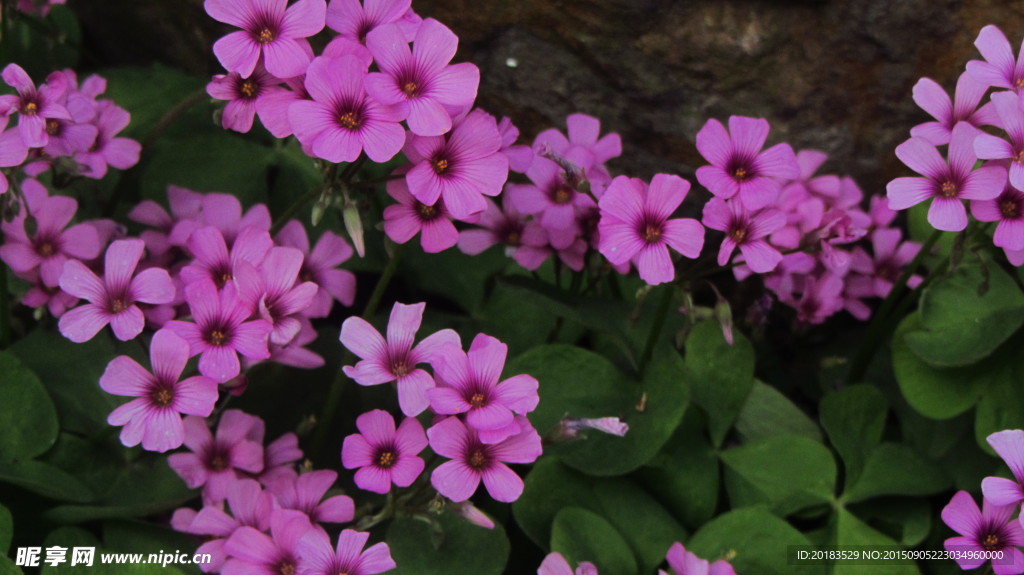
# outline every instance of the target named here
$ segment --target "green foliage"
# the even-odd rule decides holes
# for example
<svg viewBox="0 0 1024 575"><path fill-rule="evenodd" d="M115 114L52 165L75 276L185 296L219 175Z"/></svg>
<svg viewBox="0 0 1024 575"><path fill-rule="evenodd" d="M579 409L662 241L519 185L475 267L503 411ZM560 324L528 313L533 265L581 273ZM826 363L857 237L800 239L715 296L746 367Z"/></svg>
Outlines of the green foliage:
<svg viewBox="0 0 1024 575"><path fill-rule="evenodd" d="M1 504L0 506L0 554L4 554L8 553L13 535L13 519L9 510Z"/></svg>
<svg viewBox="0 0 1024 575"><path fill-rule="evenodd" d="M766 503L777 513L784 516L814 505L827 504L833 500L837 471L833 456L822 444L806 437L780 435L759 440L722 452L721 457L724 464L756 491L756 501Z"/></svg>
<svg viewBox="0 0 1024 575"><path fill-rule="evenodd" d="M0 465L17 464L42 454L55 442L58 432L57 413L50 399L38 378L11 353L0 351L0 388L3 398L0 402Z"/></svg>
<svg viewBox="0 0 1024 575"><path fill-rule="evenodd" d="M471 573L483 575L500 575L503 571L510 551L510 544L501 525L497 523L493 530L473 525L447 511L439 516L413 517L400 517L393 522L387 533L387 541L393 558L399 566L395 573L399 575L445 575L453 573Z"/></svg>
<svg viewBox="0 0 1024 575"><path fill-rule="evenodd" d="M720 446L742 410L746 399L754 384L754 353L750 342L740 333L734 333L735 343L730 346L725 340L717 323L713 321L706 321L693 328L687 340L686 349L686 369L691 375L694 402L708 413L710 424L709 428L713 445Z"/></svg>
<svg viewBox="0 0 1024 575"><path fill-rule="evenodd" d="M885 398L876 388L865 385L856 385L826 396L820 404L820 419L830 441L844 462L847 486L855 483L861 472L870 450L880 442L883 434L888 409Z"/></svg>
<svg viewBox="0 0 1024 575"><path fill-rule="evenodd" d="M756 380L745 400L735 423L735 430L743 442L748 442L778 435L799 435L819 442L823 441L821 431L812 419L782 393L773 387Z"/></svg>
<svg viewBox="0 0 1024 575"><path fill-rule="evenodd" d="M552 526L551 543L552 551L561 553L572 565L585 561L589 561L610 573L633 575L638 573L637 564L627 544L617 530L605 520L592 512L576 507L565 507L556 515Z"/></svg>
<svg viewBox="0 0 1024 575"><path fill-rule="evenodd" d="M687 543L687 550L711 561L727 557L738 574L753 573L767 575L786 574L815 575L826 573L822 565L788 565L787 547L793 545L811 545L809 539L786 522L762 508L750 507L724 513L704 525Z"/></svg>

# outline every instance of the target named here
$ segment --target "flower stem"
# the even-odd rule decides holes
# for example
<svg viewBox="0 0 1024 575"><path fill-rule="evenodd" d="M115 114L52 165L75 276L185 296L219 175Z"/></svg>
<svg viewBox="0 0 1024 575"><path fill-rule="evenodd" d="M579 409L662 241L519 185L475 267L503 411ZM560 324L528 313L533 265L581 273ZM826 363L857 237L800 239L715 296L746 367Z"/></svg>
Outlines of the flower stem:
<svg viewBox="0 0 1024 575"><path fill-rule="evenodd" d="M654 320L649 331L641 359L638 373L638 377L642 379L645 371L653 355L654 348L664 326L673 298L673 286L667 285L662 288L661 298L659 301Z"/></svg>
<svg viewBox="0 0 1024 575"><path fill-rule="evenodd" d="M863 378L870 363L883 340L886 332L892 329L892 318L896 317L893 312L907 288L907 283L929 254L943 232L936 229L922 246L917 255L904 270L875 314L859 349L851 364L846 380L847 384L857 383Z"/></svg>
<svg viewBox="0 0 1024 575"><path fill-rule="evenodd" d="M323 448L327 439L327 435L331 430L334 415L338 410L347 377L341 369L342 365L347 365L355 360L355 355L350 351L346 351L334 379L331 384L328 396L317 425L312 444L312 453L319 453ZM397 269L403 246L399 246L383 271L362 314L362 318L368 318L375 314L386 290Z"/></svg>

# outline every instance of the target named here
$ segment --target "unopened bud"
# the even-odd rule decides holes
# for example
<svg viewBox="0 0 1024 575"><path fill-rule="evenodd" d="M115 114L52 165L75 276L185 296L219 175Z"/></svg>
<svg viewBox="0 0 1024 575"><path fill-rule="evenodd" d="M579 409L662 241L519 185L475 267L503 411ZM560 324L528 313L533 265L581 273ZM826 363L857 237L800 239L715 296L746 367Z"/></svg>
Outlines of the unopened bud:
<svg viewBox="0 0 1024 575"><path fill-rule="evenodd" d="M714 308L714 315L721 327L724 339L731 347L734 343L733 324L733 320L730 303L723 298L720 297Z"/></svg>
<svg viewBox="0 0 1024 575"><path fill-rule="evenodd" d="M493 529L495 525L493 521L477 508L470 501L465 501L458 503L452 504L451 509L458 515L470 523L488 529Z"/></svg>
<svg viewBox="0 0 1024 575"><path fill-rule="evenodd" d="M567 416L562 419L550 440L555 443L561 443L584 438L581 432L590 428L607 434L621 437L625 436L629 429L628 425L617 417L589 418L571 418Z"/></svg>
<svg viewBox="0 0 1024 575"><path fill-rule="evenodd" d="M248 386L248 378L244 375L240 374L234 378L222 384L222 386L231 396L238 397L242 395Z"/></svg>
<svg viewBox="0 0 1024 575"><path fill-rule="evenodd" d="M365 257L364 229L357 205L351 201L346 201L343 208L343 219L346 230L359 257Z"/></svg>

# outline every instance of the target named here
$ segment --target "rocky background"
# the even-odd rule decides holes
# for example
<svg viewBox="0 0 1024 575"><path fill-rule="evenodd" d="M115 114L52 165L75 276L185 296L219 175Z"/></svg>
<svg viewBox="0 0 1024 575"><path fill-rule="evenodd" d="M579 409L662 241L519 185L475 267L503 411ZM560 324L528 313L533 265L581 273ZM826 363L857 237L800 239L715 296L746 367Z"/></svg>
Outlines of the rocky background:
<svg viewBox="0 0 1024 575"><path fill-rule="evenodd" d="M606 128L622 134L625 155L612 164L621 172L643 177L666 171L689 175L702 161L693 144L695 134L710 116L724 120L732 114L766 117L774 127L769 142L788 141L797 149L813 147L830 153L826 170L854 176L867 194L883 193L886 181L905 172L892 149L907 136L911 126L928 118L911 102L911 86L925 75L951 90L968 60L979 57L972 44L983 25L999 24L1016 48L1024 34L1024 3L1003 0L804 0L413 0L418 14L445 22L462 39L458 59L475 62L483 71L478 104L497 116L509 115L527 138L552 125L564 128L564 116L579 111L599 117ZM99 61L135 64L158 61L202 75L220 72L210 46L226 30L204 15L201 0L68 0L82 22L85 44Z"/></svg>

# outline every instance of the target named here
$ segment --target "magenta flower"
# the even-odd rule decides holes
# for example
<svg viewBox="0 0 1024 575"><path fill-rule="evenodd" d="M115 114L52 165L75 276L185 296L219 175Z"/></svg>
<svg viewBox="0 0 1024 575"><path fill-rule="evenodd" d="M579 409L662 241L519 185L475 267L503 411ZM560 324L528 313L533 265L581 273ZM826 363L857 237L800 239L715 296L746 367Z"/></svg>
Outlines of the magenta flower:
<svg viewBox="0 0 1024 575"><path fill-rule="evenodd" d="M89 148L74 155L75 160L84 167L83 174L90 178L99 179L104 177L109 166L122 170L128 169L138 163L142 145L133 139L116 137L130 122L130 114L110 101L105 100L97 103L97 114L94 122L97 129L95 140Z"/></svg>
<svg viewBox="0 0 1024 575"><path fill-rule="evenodd" d="M402 23L402 19L411 8L411 0L366 0L362 3L358 0L332 0L327 7L326 24L341 37L364 43L369 32L385 24L396 23L402 27L406 40L411 41L416 35L407 33L413 30L406 30L407 26Z"/></svg>
<svg viewBox="0 0 1024 575"><path fill-rule="evenodd" d="M348 260L354 253L352 248L343 237L326 230L311 250L306 230L300 222L292 220L283 227L276 237L278 244L299 249L305 255L299 274L301 281L313 281L318 285L319 289L305 315L311 318L328 317L332 306L332 298L347 306L351 306L354 300L356 284L354 275L351 271L336 269L338 265Z"/></svg>
<svg viewBox="0 0 1024 575"><path fill-rule="evenodd" d="M866 275L871 286L864 295L885 298L891 290L895 281L901 276L904 268L920 252L921 244L910 241L902 241L902 231L897 228L880 228L871 233L873 257L858 249L853 252L851 260L851 270ZM923 279L914 275L908 282L909 287L916 287Z"/></svg>
<svg viewBox="0 0 1024 575"><path fill-rule="evenodd" d="M465 426L458 417L449 417L427 430L430 446L437 454L451 459L435 469L431 477L431 483L440 494L456 502L466 501L474 494L482 479L489 494L496 500L503 502L512 502L519 498L524 486L522 479L504 463L533 463L542 453L541 439L535 429L525 423L521 432L495 444L485 444L480 441L477 432Z"/></svg>
<svg viewBox="0 0 1024 575"><path fill-rule="evenodd" d="M2 75L4 82L17 90L18 95L0 95L0 116L15 111L19 113L18 131L25 146L32 148L42 147L48 144L47 119L72 120L71 116L67 109L60 103L67 89L67 83L62 75L51 76L52 82L49 81L37 90L35 84L24 70L16 64L10 63L4 69Z"/></svg>
<svg viewBox="0 0 1024 575"><path fill-rule="evenodd" d="M19 132L14 129L3 131L3 127L0 127L0 168L18 166L25 162L28 152L28 148L23 142ZM6 175L0 170L0 195L4 194L7 190L9 185Z"/></svg>
<svg viewBox="0 0 1024 575"><path fill-rule="evenodd" d="M274 123L273 118L268 122L267 116L278 111L270 104L274 101L271 95L285 91L279 85L280 80L266 72L262 67L257 67L247 79L235 71L225 75L215 75L206 88L207 92L211 97L228 102L222 113L222 126L226 129L244 133L250 131L255 115L259 114L261 121L265 125Z"/></svg>
<svg viewBox="0 0 1024 575"><path fill-rule="evenodd" d="M800 169L792 148L787 144L778 144L761 152L771 127L766 120L736 116L730 116L728 132L718 120L711 118L697 134L696 145L702 156L712 164L698 168L696 174L699 182L713 194L721 199L730 199L737 196L747 209L753 210L767 206L776 201L780 188L780 180L792 180L800 177Z"/></svg>
<svg viewBox="0 0 1024 575"><path fill-rule="evenodd" d="M65 228L74 216L78 206L77 201L67 196L41 197L29 205L29 210L36 220L36 232L30 239L24 228L24 216L12 223L3 225L4 244L0 246L0 257L12 270L20 275L25 275L37 270L44 285L48 287L57 287L65 264L71 258L89 261L98 257L102 249L98 232L94 226L84 223Z"/></svg>
<svg viewBox="0 0 1024 575"><path fill-rule="evenodd" d="M899 177L890 182L887 187L887 195L890 209L899 210L908 208L932 198L927 220L936 229L946 231L961 231L967 226L967 214L961 199L980 200L989 200L998 196L1004 188L1007 176L1005 167L990 164L976 170L972 169L977 159L974 149L974 139L978 130L967 124L961 123L954 127L948 151L949 162L944 161L935 147L923 139L913 137L896 147L896 155L909 167L925 177Z"/></svg>
<svg viewBox="0 0 1024 575"><path fill-rule="evenodd" d="M987 160L1002 159L1010 160L1009 167L1009 181L1018 189L1024 189L1024 140L1024 112L1020 107L1020 99L1017 94L1010 92L1002 92L991 95L992 103L998 116L998 121L993 123L1006 131L1009 141L983 132L977 132L973 145L978 158Z"/></svg>
<svg viewBox="0 0 1024 575"><path fill-rule="evenodd" d="M222 193L199 194L200 205L198 214L179 218L171 231L170 238L172 245L185 246L191 234L196 230L205 226L214 226L221 232L228 247L232 247L243 230L248 227L254 227L261 231L270 231L272 221L266 204L256 204L243 214L241 203L237 197Z"/></svg>
<svg viewBox="0 0 1024 575"><path fill-rule="evenodd" d="M972 60L967 63L966 70L976 81L986 87L993 87L1009 89L1019 93L1024 86L1024 58L1015 59L1009 42L1001 30L993 25L987 25L980 32L974 44L982 55L985 61ZM1024 44L1022 44L1022 54L1024 54Z"/></svg>
<svg viewBox="0 0 1024 575"><path fill-rule="evenodd" d="M223 575L265 575L294 574L301 562L298 545L304 536L315 529L306 515L297 511L286 509L277 509L272 512L269 523L270 536L251 526L242 526L233 532L223 545L223 549L230 557L219 572Z"/></svg>
<svg viewBox="0 0 1024 575"><path fill-rule="evenodd" d="M535 156L534 152L530 146L524 145L514 145L519 136L519 130L508 117L503 117L498 124L498 129L502 139L502 145L501 152L508 156L510 170L519 173L527 173L534 160Z"/></svg>
<svg viewBox="0 0 1024 575"><path fill-rule="evenodd" d="M239 529L245 527L253 528L259 531L265 531L269 528L275 505L273 497L269 492L264 491L256 481L249 479L239 479L231 482L227 487L226 500L230 515L219 504L205 505L199 512L186 519L189 509L183 508L176 511L172 520L172 525L176 530L198 535L206 536L207 541L198 547L196 553L210 553L212 561L199 567L207 573L220 573L228 557L225 548L226 540Z"/></svg>
<svg viewBox="0 0 1024 575"><path fill-rule="evenodd" d="M278 363L302 369L315 369L323 366L325 362L322 356L304 347L317 339L318 333L312 326L309 320L305 318L300 318L301 329L294 339L287 344L282 346L270 344L269 349L271 353L269 360Z"/></svg>
<svg viewBox="0 0 1024 575"><path fill-rule="evenodd" d="M201 279L185 287L186 300L190 307L194 322L174 320L167 322L165 327L189 342L191 355L201 354L199 365L200 372L221 384L228 381L240 374L239 353L248 358L265 359L269 357L268 339L273 327L269 322L262 320L246 321L252 310L239 298L234 284L229 284L219 292L211 280Z"/></svg>
<svg viewBox="0 0 1024 575"><path fill-rule="evenodd" d="M406 119L411 132L420 136L440 136L452 129L452 113L471 107L476 97L479 81L479 69L469 62L449 65L457 50L458 38L452 31L436 20L428 18L419 25L411 51L401 27L396 24L381 25L366 35L366 43L381 71L369 74L366 80L366 90L374 99L387 106L395 106L400 112L400 119Z"/></svg>
<svg viewBox="0 0 1024 575"><path fill-rule="evenodd" d="M719 560L709 564L707 560L701 559L691 552L687 551L681 543L676 542L670 548L666 556L669 567L672 571L672 575L735 575L735 571L727 561ZM663 575L669 575L662 571L658 571Z"/></svg>
<svg viewBox="0 0 1024 575"><path fill-rule="evenodd" d="M446 207L454 218L463 220L484 210L486 205L483 195L494 196L500 193L508 175L508 157L500 153L501 139L494 117L480 110L473 110L445 136L412 136L404 151L414 165L406 177L410 192L419 201L428 205L434 205L439 197L443 197Z"/></svg>
<svg viewBox="0 0 1024 575"><path fill-rule="evenodd" d="M389 546L382 541L363 551L370 534L345 528L339 536L336 548L332 548L330 540L326 533L316 530L307 533L299 543L299 554L303 560L297 575L374 575L395 569L396 565L390 554Z"/></svg>
<svg viewBox="0 0 1024 575"><path fill-rule="evenodd" d="M950 552L958 551L963 554L953 557L962 570L976 569L988 561L982 553L978 553L981 557L972 556L970 552L1002 552L1002 559L992 560L992 568L997 575L1017 575L1024 572L1024 555L1018 547L1024 544L1024 530L1013 516L1017 505L997 505L985 499L983 503L983 510L979 510L977 504L967 491L958 491L942 511L941 516L946 525L961 535L946 539L943 547Z"/></svg>
<svg viewBox="0 0 1024 575"><path fill-rule="evenodd" d="M594 564L587 562L582 562L578 563L577 567L574 571L566 559L559 553L554 552L548 554L538 568L537 575L598 575L598 571Z"/></svg>
<svg viewBox="0 0 1024 575"><path fill-rule="evenodd" d="M479 216L477 222L482 228L473 228L461 231L458 242L459 250L470 255L476 255L497 244L505 245L506 255L510 256L525 269L535 270L550 256L551 250L548 244L548 235L536 220L529 219L515 208L509 193L502 196L502 210L491 199L486 199L486 208Z"/></svg>
<svg viewBox="0 0 1024 575"><path fill-rule="evenodd" d="M203 418L194 416L186 417L184 421L185 434L184 443L191 451L186 453L175 453L168 456L168 463L190 488L204 487L204 501L217 502L226 499L229 484L241 477L237 472L259 473L263 466L263 449L261 444L249 438L250 430L263 423L258 418L237 410L226 410L221 417L214 437Z"/></svg>
<svg viewBox="0 0 1024 575"><path fill-rule="evenodd" d="M337 59L321 57L314 59L310 65L305 78L305 85L313 99L294 102L289 108L289 119L296 136L304 145L310 146L315 156L337 163L355 161L364 150L370 159L379 163L387 162L400 151L405 143L405 131L399 123L403 118L396 110L367 97L364 89L367 67L354 56L345 56Z"/></svg>
<svg viewBox="0 0 1024 575"><path fill-rule="evenodd" d="M260 481L265 484L287 470L293 469L293 464L302 459L303 453L298 444L298 437L293 432L284 434L266 446L264 450L264 468L259 477Z"/></svg>
<svg viewBox="0 0 1024 575"><path fill-rule="evenodd" d="M578 212L594 206L594 200L586 194L578 191L566 178L561 168L553 161L543 158L536 158L528 169L527 174L533 185L510 184L506 193L510 194L519 212L527 214L539 215L540 224L548 231L552 245L557 249L565 248L575 240L581 231L576 217Z"/></svg>
<svg viewBox="0 0 1024 575"><path fill-rule="evenodd" d="M282 473L269 482L268 488L275 496L282 508L303 511L313 522L346 523L354 518L354 502L349 496L338 495L323 499L325 495L337 480L337 472L330 470L316 470L297 475L294 471Z"/></svg>
<svg viewBox="0 0 1024 575"><path fill-rule="evenodd" d="M1024 500L1024 430L1005 430L991 434L986 438L989 444L1010 468L1014 480L996 477L986 477L982 482L982 489L985 500L997 506L1012 505Z"/></svg>
<svg viewBox="0 0 1024 575"><path fill-rule="evenodd" d="M537 135L532 147L536 155L569 163L582 170L584 178L589 181L592 193L599 199L611 178L604 164L609 160L622 154L621 137L616 133L611 133L600 136L601 125L599 119L583 114L570 114L567 119L567 127L568 137L556 129L549 129Z"/></svg>
<svg viewBox="0 0 1024 575"><path fill-rule="evenodd" d="M844 305L843 295L844 283L843 278L832 273L826 271L818 277L811 275L805 276L802 281L801 294L799 299L789 296L779 298L797 311L797 321L812 324L821 324L829 317L842 309Z"/></svg>
<svg viewBox="0 0 1024 575"><path fill-rule="evenodd" d="M325 23L326 7L324 0L300 0L287 7L287 0L206 0L204 6L208 14L214 19L243 29L228 34L214 43L214 52L222 65L230 72L236 72L243 77L250 77L262 55L265 68L277 78L286 78L301 75L309 63L312 51L306 38L315 35L323 29Z"/></svg>
<svg viewBox="0 0 1024 575"><path fill-rule="evenodd" d="M777 210L769 209L751 212L738 201L725 201L719 198L712 198L704 207L702 223L708 228L725 232L726 236L721 245L717 261L719 265L726 265L735 249L739 248L747 265L756 273L766 273L772 271L782 259L782 254L765 240L766 236L785 226L785 216Z"/></svg>
<svg viewBox="0 0 1024 575"><path fill-rule="evenodd" d="M1011 185L1007 185L999 196L991 200L972 200L971 205L971 213L980 221L989 222L994 221L998 222L993 238L994 245L1008 250L1017 251L1024 249L1024 193L1016 189Z"/></svg>
<svg viewBox="0 0 1024 575"><path fill-rule="evenodd" d="M623 176L614 179L600 199L601 218L599 223L600 251L615 266L631 261L637 266L641 279L653 285L674 280L675 272L669 253L669 247L691 259L698 257L703 247L704 229L697 220L686 218L669 219L684 199L690 188L690 183L676 176L658 174L653 177L649 188L642 180Z"/></svg>
<svg viewBox="0 0 1024 575"><path fill-rule="evenodd" d="M253 226L248 226L241 231L229 252L225 238L221 231L216 226L205 226L194 231L188 238L187 246L193 257L192 263L182 268L180 273L183 282L187 285L200 281L207 280L214 282L220 288L233 281L239 262L245 261L254 266L260 265L273 245L273 241L268 232Z"/></svg>
<svg viewBox="0 0 1024 575"><path fill-rule="evenodd" d="M359 415L355 423L360 433L347 436L342 446L341 457L345 469L359 469L354 476L355 484L362 489L378 493L386 493L390 491L392 483L400 487L409 487L422 472L425 465L423 460L417 456L428 444L422 425L413 417L405 418L396 431L393 417L385 411L375 410Z"/></svg>
<svg viewBox="0 0 1024 575"><path fill-rule="evenodd" d="M137 398L115 409L107 418L110 425L123 426L120 436L122 444L129 447L142 443L144 450L164 452L181 446L185 438L181 413L205 417L211 413L218 397L217 383L204 376L195 376L179 381L188 359L188 343L171 333L161 329L153 338L150 348L152 374L128 356L120 356L111 361L99 381L101 388L111 394Z"/></svg>
<svg viewBox="0 0 1024 575"><path fill-rule="evenodd" d="M461 346L447 346L440 350L438 359L433 363L437 377L444 385L427 391L431 408L435 413L443 415L466 414L466 422L473 428L481 433L481 440L486 443L496 443L521 431L515 421L515 414L524 415L534 410L539 402L537 379L525 374L517 375L499 382L508 350L507 345L490 336L479 334L474 338L468 353L462 351Z"/></svg>
<svg viewBox="0 0 1024 575"><path fill-rule="evenodd" d="M167 271L160 268L150 268L135 274L136 268L144 252L144 241L135 239L126 239L113 242L106 251L104 276L102 280L79 260L69 260L65 265L60 280L61 289L76 297L88 300L89 304L75 308L62 316L59 325L62 335L77 343L88 341L109 323L118 339L122 341L131 340L141 333L145 324L144 316L136 303L167 304L174 301L176 293L174 285Z"/></svg>
<svg viewBox="0 0 1024 575"><path fill-rule="evenodd" d="M439 198L434 205L426 205L415 198L409 193L407 184L403 179L389 181L386 187L388 195L400 203L386 207L383 213L385 234L393 241L400 244L408 243L416 234L421 233L421 246L426 253L438 253L454 246L458 241L459 235L444 205L444 200Z"/></svg>
<svg viewBox="0 0 1024 575"><path fill-rule="evenodd" d="M980 84L965 72L959 78L955 89L954 100L934 81L928 78L921 78L913 88L913 98L916 104L930 114L936 121L919 124L911 129L911 136L920 137L937 146L948 144L951 138L953 126L962 121L979 128L984 125L997 125L998 118L989 103L979 109L978 105L986 92L986 86Z"/></svg>
<svg viewBox="0 0 1024 575"><path fill-rule="evenodd" d="M299 314L309 307L319 288L314 282L309 281L298 283L298 278L304 258L302 253L298 249L290 247L274 247L269 250L258 270L246 261L239 262L237 282L239 295L249 308L257 310L261 318L274 326L269 338L270 344L285 345L297 336L301 328L300 318Z"/></svg>
<svg viewBox="0 0 1024 575"><path fill-rule="evenodd" d="M397 381L399 404L404 414L413 418L429 406L427 391L435 386L433 377L417 365L426 362L434 364L440 351L447 345L461 346L461 342L454 330L446 329L432 334L413 347L415 336L420 326L425 303L407 305L396 303L391 312L385 340L377 330L362 318L351 316L342 323L340 342L363 360L353 366L343 366L344 373L361 385L368 386Z"/></svg>

